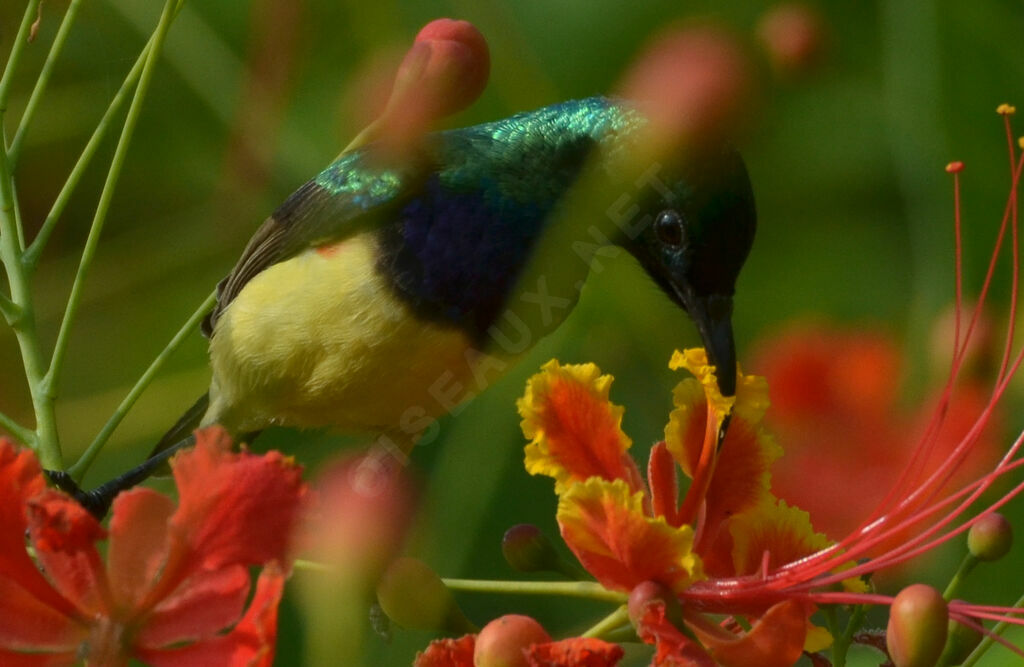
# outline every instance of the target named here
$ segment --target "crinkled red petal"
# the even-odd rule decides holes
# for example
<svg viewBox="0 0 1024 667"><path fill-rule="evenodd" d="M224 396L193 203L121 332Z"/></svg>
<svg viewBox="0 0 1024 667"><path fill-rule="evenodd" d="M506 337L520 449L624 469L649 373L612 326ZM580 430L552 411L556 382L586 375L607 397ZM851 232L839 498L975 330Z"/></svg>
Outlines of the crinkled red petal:
<svg viewBox="0 0 1024 667"><path fill-rule="evenodd" d="M221 427L213 427L197 432L197 446L176 456L171 462L180 497L179 508L171 518L171 575L165 574L160 587L173 589L184 578L199 570L214 569L234 564L255 565L275 560L285 563L290 538L306 491L299 468L277 451L260 456L246 452L232 453L230 438Z"/></svg>
<svg viewBox="0 0 1024 667"><path fill-rule="evenodd" d="M63 596L74 603L84 617L109 615L111 607L103 563L94 543L104 538L106 533L95 517L67 495L51 489L45 489L27 502L28 529L39 562L46 575Z"/></svg>
<svg viewBox="0 0 1024 667"><path fill-rule="evenodd" d="M532 645L525 650L526 662L531 667L615 667L624 656L624 651L621 646L594 638L575 637L559 641Z"/></svg>
<svg viewBox="0 0 1024 667"><path fill-rule="evenodd" d="M28 525L26 506L28 500L47 487L36 457L30 450L17 447L7 439L0 438L0 577L7 577L40 601L69 616L75 614L75 606L56 591L41 573L26 549L25 534Z"/></svg>
<svg viewBox="0 0 1024 667"><path fill-rule="evenodd" d="M476 635L472 634L457 638L445 638L432 641L424 651L418 653L413 663L414 667L474 667L474 655Z"/></svg>

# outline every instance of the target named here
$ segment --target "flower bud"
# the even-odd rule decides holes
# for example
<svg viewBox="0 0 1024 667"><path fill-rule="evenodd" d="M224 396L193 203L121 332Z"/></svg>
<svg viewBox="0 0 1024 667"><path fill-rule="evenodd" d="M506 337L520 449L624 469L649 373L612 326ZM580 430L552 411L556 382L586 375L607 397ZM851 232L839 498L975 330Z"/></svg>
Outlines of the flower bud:
<svg viewBox="0 0 1024 667"><path fill-rule="evenodd" d="M474 627L458 606L449 590L434 571L420 560L405 557L397 559L391 564L378 583L377 594L379 604L390 619L403 627L459 634L474 631Z"/></svg>
<svg viewBox="0 0 1024 667"><path fill-rule="evenodd" d="M528 524L519 524L508 529L502 538L502 551L506 560L513 569L520 572L557 571L559 558L550 540L536 526Z"/></svg>
<svg viewBox="0 0 1024 667"><path fill-rule="evenodd" d="M357 148L371 141L382 140L390 151L403 151L414 147L436 121L466 108L479 97L487 83L490 67L489 49L483 35L469 22L438 18L422 28L400 64L389 99L381 117L352 142L346 150Z"/></svg>
<svg viewBox="0 0 1024 667"><path fill-rule="evenodd" d="M991 512L979 518L969 529L967 541L969 552L976 558L982 561L994 561L1000 559L1008 552L1012 545L1012 526L1002 514Z"/></svg>
<svg viewBox="0 0 1024 667"><path fill-rule="evenodd" d="M955 621L950 621L948 625L948 635L945 647L939 662L945 665L958 665L964 662L982 640L982 634L976 630Z"/></svg>
<svg viewBox="0 0 1024 667"><path fill-rule="evenodd" d="M914 584L903 589L892 602L887 630L886 642L892 661L896 667L929 667L934 666L944 648L947 636L948 616L947 603L936 589L924 584Z"/></svg>
<svg viewBox="0 0 1024 667"><path fill-rule="evenodd" d="M798 2L777 5L769 9L759 20L756 31L758 38L765 50L773 68L779 75L786 76L796 75L806 72L814 67L820 58L825 40L825 29L821 16L810 7Z"/></svg>
<svg viewBox="0 0 1024 667"><path fill-rule="evenodd" d="M630 619L635 628L639 628L646 611L647 606L654 602L664 602L666 619L679 629L684 627L681 607L675 594L665 585L652 581L646 581L636 586L630 593L627 606Z"/></svg>
<svg viewBox="0 0 1024 667"><path fill-rule="evenodd" d="M551 638L541 625L529 616L510 614L494 619L482 629L477 638L474 654L474 663L476 667L530 667L524 651L533 645L550 642Z"/></svg>
<svg viewBox="0 0 1024 667"><path fill-rule="evenodd" d="M702 25L678 29L663 34L648 47L628 73L620 88L620 95L637 104L651 122L651 146L642 150L653 150L657 147L670 151L687 142L713 141L723 136L731 136L739 121L748 111L753 82L748 59L739 41L726 29L713 25Z"/></svg>

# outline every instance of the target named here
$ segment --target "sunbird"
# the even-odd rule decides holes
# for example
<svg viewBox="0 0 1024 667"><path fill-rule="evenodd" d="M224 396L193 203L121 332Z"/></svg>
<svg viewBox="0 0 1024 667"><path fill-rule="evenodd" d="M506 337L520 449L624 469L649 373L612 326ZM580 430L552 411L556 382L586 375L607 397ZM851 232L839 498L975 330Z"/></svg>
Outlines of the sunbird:
<svg viewBox="0 0 1024 667"><path fill-rule="evenodd" d="M217 303L202 326L209 338L212 379L209 391L162 439L154 455L199 426L219 423L238 436L276 425L385 433L405 451L427 425L564 320L577 300L583 280L619 247L632 255L670 300L695 322L724 396L735 394L736 360L731 318L735 282L754 240L756 218L753 192L743 160L731 146L693 144L683 155L637 160L649 122L637 108L623 100L595 97L561 103L480 125L429 134L398 160L371 144L344 154L291 195L257 230L229 275L218 285ZM128 473L128 486L146 476Z"/></svg>

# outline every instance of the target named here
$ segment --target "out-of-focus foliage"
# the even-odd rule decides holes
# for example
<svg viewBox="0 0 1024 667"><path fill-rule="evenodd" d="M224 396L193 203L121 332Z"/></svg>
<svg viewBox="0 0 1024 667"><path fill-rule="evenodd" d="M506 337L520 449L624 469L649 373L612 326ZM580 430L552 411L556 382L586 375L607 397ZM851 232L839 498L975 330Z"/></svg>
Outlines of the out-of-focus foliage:
<svg viewBox="0 0 1024 667"><path fill-rule="evenodd" d="M372 70L388 71L421 25L438 15L469 19L488 37L493 61L492 80L481 101L453 121L457 126L502 117L513 112L612 90L634 55L653 34L674 21L710 17L733 26L755 49L754 26L769 3L588 0L497 0L488 3L307 0L188 3L171 32L118 192L70 347L58 414L68 456L83 449L151 358L227 270L265 214L332 159L365 122ZM912 401L929 378L924 359L931 322L952 296L952 200L946 162L964 160L967 289L977 286L1005 198L1005 138L994 107L1004 101L1024 104L1024 7L1009 0L982 3L890 1L871 3L819 2L826 23L825 52L816 69L801 78L774 83L767 60L759 59L762 87L750 132L740 141L757 194L760 223L755 249L739 281L735 315L741 365L750 342L793 318L812 316L880 327L908 340L906 363L918 370L903 389ZM616 394L627 407L626 427L642 450L661 436L673 376L666 366L671 350L698 342L694 329L625 256L589 282L581 304L567 323L483 396L443 424L442 437L413 455L428 490L413 549L446 576L493 578L512 576L500 553L501 534L512 524L529 522L555 532L549 481L528 478L522 468L522 439L514 406L526 377L553 355L566 362L593 361L616 376ZM159 5L145 0L87 1L23 151L17 178L26 227L34 230L159 14ZM175 358L112 440L87 482L97 483L133 463L207 384L205 343L197 334ZM39 273L38 293L45 342L52 340L104 172L93 168L55 236ZM553 632L567 630L563 602L459 596L467 615L481 622L508 611L534 614ZM26 54L8 117L17 119L68 0L44 3L38 39ZM8 414L32 422L13 336L0 327L0 404ZM291 451L311 468L344 441L336 436L278 431L257 443ZM390 644L370 638L368 664L407 664L428 635L397 630ZM300 615L284 611L278 664L302 664ZM1014 565L1011 557L978 576L976 599L1009 604L995 582ZM22 2L0 2L0 53L6 54L22 10Z"/></svg>

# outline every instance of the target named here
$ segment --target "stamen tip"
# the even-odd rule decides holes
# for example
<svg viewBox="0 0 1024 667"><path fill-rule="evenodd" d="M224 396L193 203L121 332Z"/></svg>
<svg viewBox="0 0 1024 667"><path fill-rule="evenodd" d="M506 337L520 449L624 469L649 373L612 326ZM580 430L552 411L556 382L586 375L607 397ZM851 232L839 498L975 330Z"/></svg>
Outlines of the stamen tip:
<svg viewBox="0 0 1024 667"><path fill-rule="evenodd" d="M996 110L997 113L1003 115L1013 115L1017 109L1015 107L1007 103L1003 103L998 106Z"/></svg>
<svg viewBox="0 0 1024 667"><path fill-rule="evenodd" d="M1018 144L1023 150L1024 148L1024 136L1023 136L1018 139Z"/></svg>
<svg viewBox="0 0 1024 667"><path fill-rule="evenodd" d="M961 161L954 161L946 164L945 171L948 173L956 174L962 171L964 167L964 163Z"/></svg>

